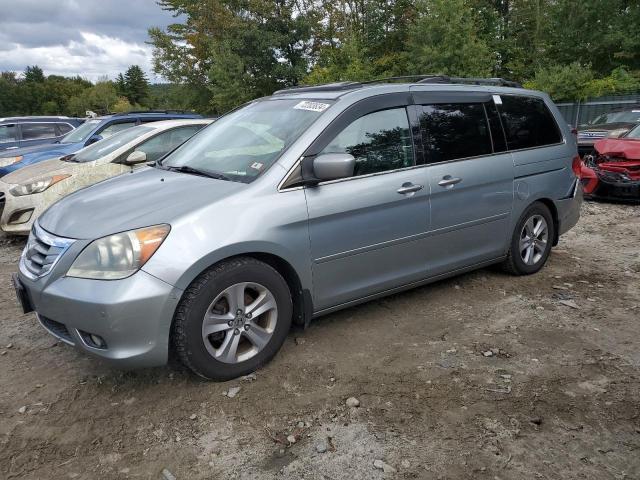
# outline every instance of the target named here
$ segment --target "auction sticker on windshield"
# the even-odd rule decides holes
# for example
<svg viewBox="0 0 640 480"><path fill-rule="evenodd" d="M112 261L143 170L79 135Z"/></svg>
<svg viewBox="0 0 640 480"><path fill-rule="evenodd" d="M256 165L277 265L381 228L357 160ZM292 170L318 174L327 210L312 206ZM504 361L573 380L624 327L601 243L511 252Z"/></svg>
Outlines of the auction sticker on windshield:
<svg viewBox="0 0 640 480"><path fill-rule="evenodd" d="M295 105L294 109L314 111L317 112L322 112L328 108L330 104L308 101L302 101Z"/></svg>

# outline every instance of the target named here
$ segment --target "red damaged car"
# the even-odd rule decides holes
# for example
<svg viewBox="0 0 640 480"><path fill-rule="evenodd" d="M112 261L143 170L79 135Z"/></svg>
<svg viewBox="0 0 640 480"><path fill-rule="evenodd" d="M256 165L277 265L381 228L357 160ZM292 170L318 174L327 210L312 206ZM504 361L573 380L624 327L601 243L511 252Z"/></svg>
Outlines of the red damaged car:
<svg viewBox="0 0 640 480"><path fill-rule="evenodd" d="M640 202L640 124L621 138L609 138L600 140L594 143L594 153L583 157L580 174L585 196L594 198L623 201L633 201Z"/></svg>

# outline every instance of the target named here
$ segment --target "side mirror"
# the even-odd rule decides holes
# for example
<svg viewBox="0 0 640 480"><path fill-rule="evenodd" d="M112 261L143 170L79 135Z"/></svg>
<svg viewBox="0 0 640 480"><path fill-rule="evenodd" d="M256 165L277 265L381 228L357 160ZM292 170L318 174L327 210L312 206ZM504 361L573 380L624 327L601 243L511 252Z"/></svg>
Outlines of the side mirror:
<svg viewBox="0 0 640 480"><path fill-rule="evenodd" d="M344 153L329 153L327 154L322 154L314 158L304 159L302 165L302 172L303 182L309 185L313 185L322 181L326 181L349 177L353 176L355 165L355 159L352 155Z"/></svg>
<svg viewBox="0 0 640 480"><path fill-rule="evenodd" d="M100 135L96 134L97 135L92 135L88 140L86 144L87 146L97 142L103 139L104 138Z"/></svg>
<svg viewBox="0 0 640 480"><path fill-rule="evenodd" d="M125 160L126 165L127 164L135 164L145 162L147 161L147 157L146 153L142 151L136 150L131 153Z"/></svg>

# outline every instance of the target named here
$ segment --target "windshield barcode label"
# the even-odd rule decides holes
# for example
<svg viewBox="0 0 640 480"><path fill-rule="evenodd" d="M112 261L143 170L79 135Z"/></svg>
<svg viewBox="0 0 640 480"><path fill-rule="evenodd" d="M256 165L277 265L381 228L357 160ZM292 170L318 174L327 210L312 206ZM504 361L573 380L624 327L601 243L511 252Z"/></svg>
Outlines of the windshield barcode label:
<svg viewBox="0 0 640 480"><path fill-rule="evenodd" d="M318 112L322 112L328 108L330 104L308 101L303 101L294 106L294 109L306 110Z"/></svg>

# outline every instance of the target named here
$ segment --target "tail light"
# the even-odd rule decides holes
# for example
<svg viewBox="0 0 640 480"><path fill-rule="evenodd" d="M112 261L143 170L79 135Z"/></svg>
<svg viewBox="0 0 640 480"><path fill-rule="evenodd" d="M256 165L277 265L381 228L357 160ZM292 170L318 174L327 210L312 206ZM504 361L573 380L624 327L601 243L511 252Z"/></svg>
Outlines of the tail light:
<svg viewBox="0 0 640 480"><path fill-rule="evenodd" d="M581 177L581 173L582 161L579 155L577 155L573 158L572 165L572 169L576 176L576 177L580 178Z"/></svg>

